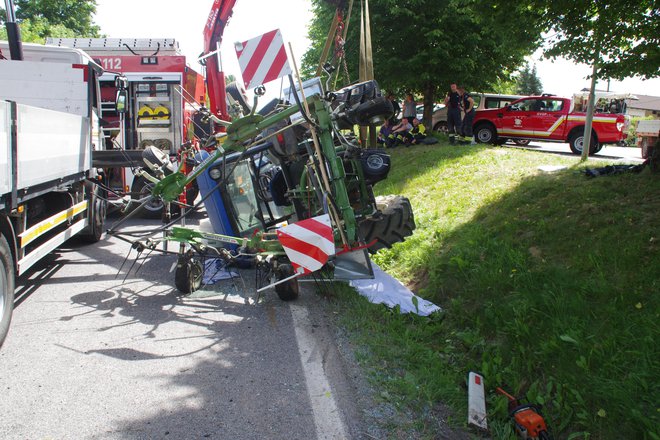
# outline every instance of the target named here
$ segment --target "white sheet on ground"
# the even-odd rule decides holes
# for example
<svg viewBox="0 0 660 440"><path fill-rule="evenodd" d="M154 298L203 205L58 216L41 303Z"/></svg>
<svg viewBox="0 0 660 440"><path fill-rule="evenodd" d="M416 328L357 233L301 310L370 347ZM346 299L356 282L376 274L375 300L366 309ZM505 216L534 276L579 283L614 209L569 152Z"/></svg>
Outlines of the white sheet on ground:
<svg viewBox="0 0 660 440"><path fill-rule="evenodd" d="M229 279L235 277L239 277L238 273L229 271L224 267L226 263L221 259L206 259L205 264L203 278L203 284L208 285L213 284L221 280Z"/></svg>
<svg viewBox="0 0 660 440"><path fill-rule="evenodd" d="M357 290L361 295L366 297L371 302L377 304L384 304L390 307L400 306L401 313L415 313L421 316L427 316L434 312L442 310L440 307L415 295L405 286L395 278L388 274L372 262L374 273L374 279L351 280L349 284ZM416 298L417 306L416 306L412 298Z"/></svg>

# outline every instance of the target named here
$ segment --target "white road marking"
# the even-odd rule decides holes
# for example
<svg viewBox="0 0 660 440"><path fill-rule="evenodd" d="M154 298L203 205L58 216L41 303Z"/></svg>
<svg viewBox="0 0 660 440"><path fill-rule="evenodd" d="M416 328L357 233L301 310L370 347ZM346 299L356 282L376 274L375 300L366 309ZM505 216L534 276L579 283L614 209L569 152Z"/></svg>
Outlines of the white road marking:
<svg viewBox="0 0 660 440"><path fill-rule="evenodd" d="M312 334L312 328L306 307L290 304L294 327L303 369L307 386L308 395L311 402L318 440L336 440L348 438L346 428L338 410L336 402L324 370L322 354Z"/></svg>

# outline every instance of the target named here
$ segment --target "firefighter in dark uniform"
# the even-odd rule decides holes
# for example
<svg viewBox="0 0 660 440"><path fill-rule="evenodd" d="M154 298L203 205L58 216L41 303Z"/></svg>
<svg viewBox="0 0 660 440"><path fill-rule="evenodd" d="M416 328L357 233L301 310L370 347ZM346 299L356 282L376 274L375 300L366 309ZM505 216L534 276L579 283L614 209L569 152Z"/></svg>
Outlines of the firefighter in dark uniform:
<svg viewBox="0 0 660 440"><path fill-rule="evenodd" d="M421 123L417 118L413 118L412 129L407 133L406 133L404 141L407 147L410 144L418 144L422 142L426 137L426 129L423 123Z"/></svg>
<svg viewBox="0 0 660 440"><path fill-rule="evenodd" d="M393 114L389 121L390 125L390 127L396 125L398 122L398 114L400 113L401 109L401 108L396 98L392 92L389 92L387 96L387 100L391 102L393 109Z"/></svg>
<svg viewBox="0 0 660 440"><path fill-rule="evenodd" d="M473 137L473 131L472 127L476 111L474 108L474 101L470 94L462 87L457 88L461 98L461 106L464 112L464 115L461 127L461 137L462 135L461 143L466 144L475 143Z"/></svg>
<svg viewBox="0 0 660 440"><path fill-rule="evenodd" d="M451 90L447 95L444 102L447 109L447 126L450 144L454 144L461 130L461 108L460 106L461 98L456 84L451 84Z"/></svg>

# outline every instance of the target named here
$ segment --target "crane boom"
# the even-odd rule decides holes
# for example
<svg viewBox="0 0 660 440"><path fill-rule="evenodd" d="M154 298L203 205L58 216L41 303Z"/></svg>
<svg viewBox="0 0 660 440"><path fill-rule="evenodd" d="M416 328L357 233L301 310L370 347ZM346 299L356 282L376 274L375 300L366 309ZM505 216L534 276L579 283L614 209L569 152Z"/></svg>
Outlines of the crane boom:
<svg viewBox="0 0 660 440"><path fill-rule="evenodd" d="M226 26L231 17L236 0L214 0L207 22L204 29L204 56L214 51L218 50ZM220 69L217 56L211 56L206 59L206 70L207 86L209 97L211 113L223 120L229 120L230 118L228 114L225 91L226 87L224 73Z"/></svg>

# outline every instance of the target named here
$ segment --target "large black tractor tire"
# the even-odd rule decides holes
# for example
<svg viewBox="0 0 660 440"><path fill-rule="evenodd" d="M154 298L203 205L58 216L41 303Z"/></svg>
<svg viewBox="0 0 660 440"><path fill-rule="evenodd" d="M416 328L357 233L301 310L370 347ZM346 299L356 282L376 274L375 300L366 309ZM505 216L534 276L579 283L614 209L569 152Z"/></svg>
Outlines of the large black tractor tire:
<svg viewBox="0 0 660 440"><path fill-rule="evenodd" d="M282 301L292 301L297 299L299 295L299 287L298 280L295 278L276 285L275 289L278 296ZM294 271L293 266L289 264L280 264L275 270L275 274L278 281L294 275Z"/></svg>
<svg viewBox="0 0 660 440"><path fill-rule="evenodd" d="M380 125L386 120L392 117L393 113L392 103L384 97L377 97L361 104L354 110L349 112L349 115L357 125L366 126L373 124Z"/></svg>
<svg viewBox="0 0 660 440"><path fill-rule="evenodd" d="M0 235L0 348L2 345L8 332L13 311L15 282L14 277L14 267L11 252L8 244L5 238Z"/></svg>
<svg viewBox="0 0 660 440"><path fill-rule="evenodd" d="M369 249L369 252L374 253L383 248L389 248L395 243L404 241L405 238L411 235L416 227L412 207L408 198L396 195L389 195L376 197L377 208L382 212L380 216L363 221L360 225L360 232L366 244L376 241Z"/></svg>
<svg viewBox="0 0 660 440"><path fill-rule="evenodd" d="M201 287L203 277L204 269L202 262L198 259L184 256L178 258L175 274L175 285L182 294L189 294L197 290Z"/></svg>
<svg viewBox="0 0 660 440"><path fill-rule="evenodd" d="M583 129L572 133L571 133L568 139L570 149L573 153L577 155L581 155L583 150L584 140L585 142ZM592 134L591 138L589 155L593 155L598 151L600 151L599 145L594 135Z"/></svg>

